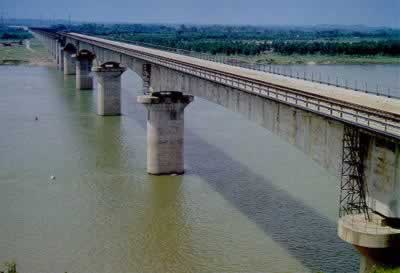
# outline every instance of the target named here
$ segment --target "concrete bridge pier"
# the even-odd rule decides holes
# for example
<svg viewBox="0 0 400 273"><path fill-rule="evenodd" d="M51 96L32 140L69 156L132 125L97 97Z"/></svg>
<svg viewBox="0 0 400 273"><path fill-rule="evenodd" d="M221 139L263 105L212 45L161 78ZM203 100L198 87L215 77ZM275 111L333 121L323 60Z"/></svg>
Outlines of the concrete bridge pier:
<svg viewBox="0 0 400 273"><path fill-rule="evenodd" d="M343 131L342 160L342 169L339 218L338 225L338 234L341 239L353 245L361 253L360 273L372 272L375 266L386 268L400 265L400 212L398 200L398 195L400 188L398 170L400 163L400 148L398 140L363 131L351 126L346 126Z"/></svg>
<svg viewBox="0 0 400 273"><path fill-rule="evenodd" d="M51 44L51 52L54 59L56 59L56 54L55 49L56 45L56 41L52 39Z"/></svg>
<svg viewBox="0 0 400 273"><path fill-rule="evenodd" d="M54 44L53 39L50 39L49 42L49 49L50 57L51 55L54 59L54 53L53 55L54 51Z"/></svg>
<svg viewBox="0 0 400 273"><path fill-rule="evenodd" d="M76 62L76 89L79 90L89 90L93 89L93 79L91 75L92 63L93 60L95 56L90 52L85 50L84 50L82 51L81 51L77 54L73 56L75 58Z"/></svg>
<svg viewBox="0 0 400 273"><path fill-rule="evenodd" d="M138 102L144 104L148 111L147 132L147 172L153 175L184 174L183 143L184 145L184 110L187 105L193 101L193 96L189 95L184 95L180 92L154 92L149 95L139 96Z"/></svg>
<svg viewBox="0 0 400 273"><path fill-rule="evenodd" d="M339 219L338 230L339 237L345 241L353 245L360 253L360 273L366 273L373 272L373 268L380 267L385 268L400 267L400 230L398 224L400 219L396 219L397 224L393 227L387 220L386 218L374 213L370 213L370 219L366 219L365 214L348 215L344 216Z"/></svg>
<svg viewBox="0 0 400 273"><path fill-rule="evenodd" d="M59 49L59 56L58 69L62 71L64 70L64 50L60 44Z"/></svg>
<svg viewBox="0 0 400 273"><path fill-rule="evenodd" d="M55 58L57 67L58 69L59 61L59 44L58 40L56 40L55 47Z"/></svg>
<svg viewBox="0 0 400 273"><path fill-rule="evenodd" d="M143 94L148 94L152 92L151 89L151 64L147 63L145 64L143 64L142 74L143 86Z"/></svg>
<svg viewBox="0 0 400 273"><path fill-rule="evenodd" d="M68 51L64 49L64 59L63 63L64 67L64 75L76 75L76 61L74 57L73 58L74 52Z"/></svg>
<svg viewBox="0 0 400 273"><path fill-rule="evenodd" d="M54 59L56 59L56 49L55 51L56 45L56 40L52 39L51 40L51 53Z"/></svg>
<svg viewBox="0 0 400 273"><path fill-rule="evenodd" d="M92 68L92 71L96 76L98 84L97 93L97 114L104 116L121 115L121 77L122 73L127 69L121 66L117 63L110 62L104 64L99 67Z"/></svg>

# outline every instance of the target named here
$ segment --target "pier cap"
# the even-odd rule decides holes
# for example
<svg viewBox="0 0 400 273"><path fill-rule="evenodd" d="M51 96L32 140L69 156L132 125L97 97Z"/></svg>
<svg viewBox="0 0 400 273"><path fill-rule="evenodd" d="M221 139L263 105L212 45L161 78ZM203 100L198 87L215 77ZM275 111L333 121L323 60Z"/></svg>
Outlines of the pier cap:
<svg viewBox="0 0 400 273"><path fill-rule="evenodd" d="M187 104L193 101L194 97L191 95L186 95L181 92L177 91L161 91L159 92L152 92L152 93L148 95L138 96L137 101L138 102L144 104L150 104L167 103L165 104L182 103Z"/></svg>
<svg viewBox="0 0 400 273"><path fill-rule="evenodd" d="M375 248L394 248L400 249L400 229L390 227L386 225L383 217L377 214L373 213L370 216L371 220L367 220L363 214L350 215L342 216L338 222L338 234L341 239L358 247Z"/></svg>
<svg viewBox="0 0 400 273"><path fill-rule="evenodd" d="M91 52L87 50L82 50L76 54L75 54L71 56L79 60L83 59L87 59L92 60L95 58L95 54L94 54Z"/></svg>
<svg viewBox="0 0 400 273"><path fill-rule="evenodd" d="M92 68L92 72L99 72L97 73L106 72L121 72L121 73L125 71L126 69L125 67L121 67L119 63L115 62L107 62L101 65L102 66L97 66Z"/></svg>

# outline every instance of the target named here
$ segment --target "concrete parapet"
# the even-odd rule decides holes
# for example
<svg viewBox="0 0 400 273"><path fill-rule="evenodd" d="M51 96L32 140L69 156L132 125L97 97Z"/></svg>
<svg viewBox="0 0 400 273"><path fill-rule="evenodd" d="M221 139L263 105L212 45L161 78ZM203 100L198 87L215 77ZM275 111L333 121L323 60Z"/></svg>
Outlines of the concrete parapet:
<svg viewBox="0 0 400 273"><path fill-rule="evenodd" d="M338 222L338 234L340 238L356 247L361 254L360 273L370 272L370 270L376 266L389 267L400 266L400 230L386 225L385 218L371 212L369 221L363 214L351 215L347 215L340 218Z"/></svg>
<svg viewBox="0 0 400 273"><path fill-rule="evenodd" d="M92 68L92 72L96 75L98 84L97 95L97 111L98 115L121 115L121 77L122 73L127 69L119 66L120 65L116 63L106 63L99 67Z"/></svg>
<svg viewBox="0 0 400 273"><path fill-rule="evenodd" d="M190 95L185 95L180 92L166 91L161 92L155 92L148 95L138 97L137 101L145 106L148 110L147 133L147 173L155 175L178 174L184 174L183 146L184 142L184 110L187 105L192 102L194 97Z"/></svg>

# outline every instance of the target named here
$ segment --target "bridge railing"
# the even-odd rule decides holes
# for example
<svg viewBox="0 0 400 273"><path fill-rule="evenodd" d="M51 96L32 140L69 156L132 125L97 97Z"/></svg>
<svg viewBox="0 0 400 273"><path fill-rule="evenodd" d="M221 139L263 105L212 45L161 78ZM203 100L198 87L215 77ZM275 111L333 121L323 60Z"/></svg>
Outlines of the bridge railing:
<svg viewBox="0 0 400 273"><path fill-rule="evenodd" d="M218 55L175 48L125 39L114 39L115 41L119 41L140 46L163 50L179 54L206 60L226 64L269 73L318 83L366 93L384 97L400 99L400 88L386 88L382 85L377 84L373 86L369 85L366 81L361 81L357 80L351 81L341 79L338 77L331 77L328 75L324 78L321 73L310 73L304 72L302 73L296 72L291 69L284 69L270 64L256 63L248 63L236 58L224 55ZM110 37L97 36L103 38L108 38Z"/></svg>

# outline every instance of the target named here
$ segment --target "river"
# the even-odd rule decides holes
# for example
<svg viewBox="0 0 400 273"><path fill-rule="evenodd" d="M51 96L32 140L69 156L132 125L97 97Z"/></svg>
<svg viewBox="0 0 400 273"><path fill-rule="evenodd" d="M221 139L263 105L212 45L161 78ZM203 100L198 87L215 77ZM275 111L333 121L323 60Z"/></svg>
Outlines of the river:
<svg viewBox="0 0 400 273"><path fill-rule="evenodd" d="M291 75L314 80L359 90L366 90L371 93L400 98L400 64L363 64L365 65L334 64L308 65L300 64L298 65L272 65L273 69L287 75Z"/></svg>
<svg viewBox="0 0 400 273"><path fill-rule="evenodd" d="M0 262L15 260L19 273L92 272L102 273L119 272L328 272L358 272L358 253L336 236L338 207L339 181L302 153L266 130L223 108L198 98L185 111L185 155L186 175L155 177L146 174L146 112L144 107L134 102L142 87L138 77L128 70L123 76L122 117L100 117L95 114L95 91L75 91L74 76L65 79L61 72L49 67L0 66L0 258Z"/></svg>

